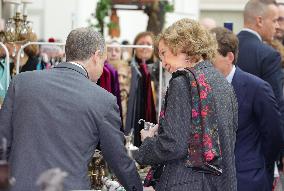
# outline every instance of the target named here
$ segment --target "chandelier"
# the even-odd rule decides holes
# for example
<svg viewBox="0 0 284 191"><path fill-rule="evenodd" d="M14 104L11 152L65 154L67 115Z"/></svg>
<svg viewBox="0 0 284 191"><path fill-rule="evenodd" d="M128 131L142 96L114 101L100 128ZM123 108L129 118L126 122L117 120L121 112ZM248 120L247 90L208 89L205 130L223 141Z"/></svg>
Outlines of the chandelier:
<svg viewBox="0 0 284 191"><path fill-rule="evenodd" d="M0 32L0 41L3 42L21 42L26 41L33 32L32 26L32 22L27 20L27 4L29 4L33 2L33 0L4 0L4 3L8 3L14 5L14 16L8 20L4 30ZM21 9L22 7L22 11L21 13Z"/></svg>

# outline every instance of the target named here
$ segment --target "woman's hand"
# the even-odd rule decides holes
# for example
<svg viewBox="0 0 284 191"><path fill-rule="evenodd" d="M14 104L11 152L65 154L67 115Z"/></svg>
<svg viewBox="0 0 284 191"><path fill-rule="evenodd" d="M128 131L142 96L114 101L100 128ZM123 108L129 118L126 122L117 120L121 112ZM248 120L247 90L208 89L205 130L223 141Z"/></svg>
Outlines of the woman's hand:
<svg viewBox="0 0 284 191"><path fill-rule="evenodd" d="M141 137L141 141L143 142L145 138L150 137L154 137L154 135L156 135L158 131L158 124L156 124L156 125L148 130L146 130L142 129L140 132Z"/></svg>

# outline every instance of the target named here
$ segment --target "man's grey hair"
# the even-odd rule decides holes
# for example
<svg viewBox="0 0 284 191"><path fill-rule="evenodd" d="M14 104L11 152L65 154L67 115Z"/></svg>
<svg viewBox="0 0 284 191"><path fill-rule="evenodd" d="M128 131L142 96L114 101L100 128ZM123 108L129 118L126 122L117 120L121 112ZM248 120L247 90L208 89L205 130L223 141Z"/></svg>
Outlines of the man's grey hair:
<svg viewBox="0 0 284 191"><path fill-rule="evenodd" d="M273 4L276 5L276 2L273 0L249 0L245 6L243 15L245 23L255 23L255 17L262 16L262 17L265 16L266 12L267 12L268 6L269 5Z"/></svg>
<svg viewBox="0 0 284 191"><path fill-rule="evenodd" d="M103 37L100 33L89 27L85 27L83 28L79 28L72 30L69 34L67 38L65 49L66 57L66 61L84 61L88 59L98 50L100 50L100 54L102 55L104 53L105 49L105 41Z"/></svg>

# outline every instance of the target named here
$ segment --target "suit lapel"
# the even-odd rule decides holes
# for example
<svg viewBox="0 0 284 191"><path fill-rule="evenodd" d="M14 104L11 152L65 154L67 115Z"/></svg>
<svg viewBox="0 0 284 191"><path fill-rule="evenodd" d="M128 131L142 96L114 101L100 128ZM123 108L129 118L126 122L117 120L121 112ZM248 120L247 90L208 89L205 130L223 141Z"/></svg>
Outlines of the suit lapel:
<svg viewBox="0 0 284 191"><path fill-rule="evenodd" d="M241 106L243 103L247 90L246 85L246 81L244 80L244 76L242 74L242 70L240 68L236 67L236 70L233 78L232 83L233 86L237 97L238 103L238 107L241 108Z"/></svg>

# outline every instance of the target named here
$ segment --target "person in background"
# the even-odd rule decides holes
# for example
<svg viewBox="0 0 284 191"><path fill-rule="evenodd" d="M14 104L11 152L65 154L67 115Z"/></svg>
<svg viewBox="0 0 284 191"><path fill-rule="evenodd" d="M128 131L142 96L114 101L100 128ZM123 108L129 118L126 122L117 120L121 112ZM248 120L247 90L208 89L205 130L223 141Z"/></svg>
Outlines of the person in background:
<svg viewBox="0 0 284 191"><path fill-rule="evenodd" d="M148 48L138 48L134 49L134 55L135 61L139 66L139 64L143 64L145 63L150 74L152 83L152 87L154 90L154 95L153 93L154 98L154 102L156 106L156 110L157 110L158 102L158 95L157 97L159 86L159 64L156 59L154 53L154 49ZM147 32L142 32L137 35L134 40L134 45L142 45L153 46L154 44L154 36L152 32L146 31Z"/></svg>
<svg viewBox="0 0 284 191"><path fill-rule="evenodd" d="M117 72L117 76L119 84L119 92L121 103L121 113L123 128L125 128L127 109L128 100L129 94L131 75L131 73L129 64L124 60L122 60L122 48L120 47L107 47L107 62L112 65ZM113 40L107 43L110 45L119 46L120 44L117 40Z"/></svg>
<svg viewBox="0 0 284 191"><path fill-rule="evenodd" d="M147 46L147 48L135 48L133 53L133 57L130 64L131 66L131 80L129 97L126 118L125 134L127 135L132 132L134 136L134 146L141 146L140 130L143 129L143 125L137 126L138 120L143 119L152 123L157 123L157 115L158 107L157 100L157 95L159 83L159 64L154 61L154 52L152 47L154 42L154 35L150 32L141 32L135 37L134 41L134 45L143 46Z"/></svg>
<svg viewBox="0 0 284 191"><path fill-rule="evenodd" d="M215 34L218 44L218 52L213 62L214 67L220 71L233 86L238 100L238 126L235 150L236 166L238 186L237 187L239 191L272 191L267 177L266 162L275 160L278 153L280 152L281 144L283 144L283 138L281 128L279 109L273 92L271 87L268 83L257 77L241 70L241 69L235 65L238 55L238 39L236 35L228 29L221 27L211 29L211 32Z"/></svg>
<svg viewBox="0 0 284 191"><path fill-rule="evenodd" d="M217 43L213 36L203 27L196 21L189 19L181 19L170 26L163 32L159 36L157 40L158 52L164 68L172 74L168 89L164 100L164 104L160 116L158 126L145 130L141 130L141 138L143 142L138 151L134 153L134 157L139 164L148 165L164 164L163 171L155 189L157 191L175 190L182 191L188 190L197 191L224 190L237 191L237 186L234 151L237 126L237 101L233 89L223 76L213 68L211 61L215 55L217 50Z"/></svg>
<svg viewBox="0 0 284 191"><path fill-rule="evenodd" d="M133 51L132 48L122 48L122 59L130 63L131 62L132 54ZM129 41L125 40L123 40L121 44L124 45L130 45Z"/></svg>
<svg viewBox="0 0 284 191"><path fill-rule="evenodd" d="M283 94L284 92L284 44L283 46L284 38L284 3L279 3L279 0L277 4L278 6L278 11L279 15L278 20L279 27L277 29L276 27L276 32L273 39L271 41L267 41L266 43L273 47L280 55L281 57L281 64L282 78L282 82ZM278 162L278 166L277 166L280 171L281 176L283 173L284 154L283 151L280 154L280 161ZM277 181L277 177L275 180Z"/></svg>
<svg viewBox="0 0 284 191"><path fill-rule="evenodd" d="M122 109L122 115L123 127L125 128L126 123L127 111L128 101L130 88L131 76L131 68L128 63L124 60L116 60L111 62L114 67L117 71L118 73L118 77L120 92L121 103Z"/></svg>
<svg viewBox="0 0 284 191"><path fill-rule="evenodd" d="M107 47L107 60L110 64L113 61L121 60L122 58L122 51L120 47ZM115 40L112 40L106 44L110 45L119 46L120 44L119 42Z"/></svg>
<svg viewBox="0 0 284 191"><path fill-rule="evenodd" d="M216 22L213 18L209 18L208 17L204 18L200 20L200 24L204 27L209 30L217 26Z"/></svg>
<svg viewBox="0 0 284 191"><path fill-rule="evenodd" d="M278 22L279 26L280 27L276 28L276 32L273 39L272 40L267 42L270 45L277 51L278 51L281 56L281 65L283 75L284 73L284 44L283 46L284 40L284 3L278 3L278 9L279 13ZM284 80L282 80L283 84L282 87L284 87ZM284 78L284 74L282 77Z"/></svg>
<svg viewBox="0 0 284 191"><path fill-rule="evenodd" d="M145 63L150 64L154 63L154 53L153 49L149 48L136 48L135 50L134 48L134 53L135 59L137 63ZM134 40L134 45L142 45L153 46L154 42L154 36L152 32L145 31L147 32L142 32L137 35Z"/></svg>
<svg viewBox="0 0 284 191"><path fill-rule="evenodd" d="M283 77L283 73L281 71L281 56L275 49L268 45L262 41L270 42L273 38L275 34L277 28L279 28L278 20L279 14L277 5L274 1L262 0L251 0L246 3L244 10L244 27L238 35L239 43L239 56L236 65L244 71L257 76L270 84L272 88L281 112L281 120L282 132L284 125L284 110L283 89L283 85L282 81ZM273 183L274 165L274 161L266 161L267 170L270 175L270 181L271 189ZM284 148L281 149L284 151Z"/></svg>
<svg viewBox="0 0 284 191"><path fill-rule="evenodd" d="M274 36L276 40L277 40L283 44L284 42L284 3L277 3L279 12L278 22L279 26L280 27L276 28L276 32Z"/></svg>
<svg viewBox="0 0 284 191"><path fill-rule="evenodd" d="M16 183L9 191L36 191L35 182L41 173L49 169L57 167L69 174L64 183L64 190L90 190L90 180L88 176L88 164L91 160L99 141L104 158L119 181L126 190L137 191L142 191L142 185L134 161L130 159L124 146L124 134L120 131L121 120L117 103L115 97L100 87L96 83L102 74L104 61L106 57L106 51L105 42L102 35L91 28L79 28L71 31L67 38L65 49L66 61L48 70L37 71L20 73L13 78L0 113L0 137L6 137L8 149L7 158L11 168L11 176L16 177Z"/></svg>
<svg viewBox="0 0 284 191"><path fill-rule="evenodd" d="M39 61L40 62L41 62L39 58L39 46L37 45L30 45L25 48L24 49L24 59L26 56L27 60L27 61L23 63L21 63L21 67L20 72L32 71L35 70L39 69L43 69L43 67L38 68ZM28 41L35 42L37 41L37 35L35 33L31 33L29 38Z"/></svg>
<svg viewBox="0 0 284 191"><path fill-rule="evenodd" d="M21 53L19 64L19 72L23 72L36 70L40 69L41 71L43 68L43 63L39 57L39 46L37 45L32 44L24 48ZM16 68L18 51L20 50L22 44L20 43L9 42L7 47L9 51L12 62L10 68L11 74L12 76L16 75ZM29 42L36 42L37 40L37 36L35 33L29 32L31 33L28 33L24 42L28 41Z"/></svg>

